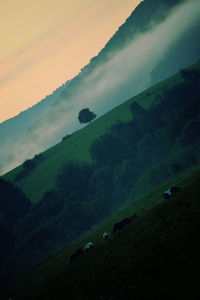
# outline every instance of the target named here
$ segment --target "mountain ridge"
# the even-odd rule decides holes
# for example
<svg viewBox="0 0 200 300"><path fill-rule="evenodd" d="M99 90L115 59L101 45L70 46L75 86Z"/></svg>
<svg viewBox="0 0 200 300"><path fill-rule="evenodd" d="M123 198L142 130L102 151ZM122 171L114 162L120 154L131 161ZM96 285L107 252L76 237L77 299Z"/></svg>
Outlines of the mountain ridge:
<svg viewBox="0 0 200 300"><path fill-rule="evenodd" d="M48 95L40 101L32 106L32 107L26 109L15 116L4 121L0 123L0 131L1 141L4 139L7 134L11 139L12 137L13 139L14 135L11 135L15 127L16 129L17 127L17 134L23 134L27 129L36 119L41 118L41 116L45 114L48 109L56 100L56 99L63 90L66 87L64 86L70 84L67 82L61 86L49 95ZM21 123L26 122L26 124L27 128L25 129L21 128L21 124L17 125L20 121ZM7 132L3 132L3 130L7 130ZM28 126L27 123L31 123ZM9 128L5 128L9 126L11 127Z"/></svg>

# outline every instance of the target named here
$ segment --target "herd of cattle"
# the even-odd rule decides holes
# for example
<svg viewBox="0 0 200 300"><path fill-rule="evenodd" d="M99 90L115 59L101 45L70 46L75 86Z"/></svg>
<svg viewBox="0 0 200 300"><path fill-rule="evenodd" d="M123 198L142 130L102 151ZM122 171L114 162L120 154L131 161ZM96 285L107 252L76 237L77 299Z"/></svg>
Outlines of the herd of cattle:
<svg viewBox="0 0 200 300"><path fill-rule="evenodd" d="M79 248L70 256L70 260L71 264L73 262L79 257L87 253L96 246L94 244L93 242L90 242L85 245L84 249ZM133 221L137 219L138 217L135 213L133 216L127 217L123 219L119 222L114 225L113 227L112 234L115 235L116 233L117 232L124 228L125 226L129 224ZM111 234L108 232L104 232L102 237L104 238L102 239L108 240L111 238Z"/></svg>
<svg viewBox="0 0 200 300"><path fill-rule="evenodd" d="M133 214L132 216L122 219L121 221L114 224L112 232L112 235L108 232L104 232L103 235L103 239L108 240L109 240L113 234L113 236L119 231L125 227L125 226L138 219L138 218L137 214ZM89 242L85 245L84 249L78 248L70 257L70 263L74 262L76 260L81 256L86 254L92 250L95 246L93 242ZM181 188L176 186L173 186L163 193L164 199L168 199L169 198L174 194L180 191Z"/></svg>

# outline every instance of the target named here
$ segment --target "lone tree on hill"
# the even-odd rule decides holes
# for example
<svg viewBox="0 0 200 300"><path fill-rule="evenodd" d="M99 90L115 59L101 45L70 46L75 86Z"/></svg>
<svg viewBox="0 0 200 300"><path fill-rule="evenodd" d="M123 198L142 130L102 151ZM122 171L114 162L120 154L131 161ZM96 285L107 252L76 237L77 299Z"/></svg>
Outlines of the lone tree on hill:
<svg viewBox="0 0 200 300"><path fill-rule="evenodd" d="M78 119L81 124L83 123L87 123L91 121L95 118L96 118L96 114L90 111L89 108L85 108L83 109L79 112Z"/></svg>

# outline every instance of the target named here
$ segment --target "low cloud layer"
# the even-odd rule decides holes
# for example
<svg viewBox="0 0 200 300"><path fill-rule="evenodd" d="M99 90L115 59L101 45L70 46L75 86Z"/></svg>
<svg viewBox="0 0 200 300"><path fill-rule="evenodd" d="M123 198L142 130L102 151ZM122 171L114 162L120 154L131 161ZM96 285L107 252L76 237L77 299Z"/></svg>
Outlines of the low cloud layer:
<svg viewBox="0 0 200 300"><path fill-rule="evenodd" d="M84 86L66 100L60 101L58 105L47 114L43 119L38 122L22 140L12 145L11 140L8 144L1 145L0 152L1 161L0 162L1 174L5 173L24 161L25 159L33 157L37 153L43 151L54 144L60 141L64 135L69 134L82 127L78 122L77 117L79 111L83 108L88 107L92 110L99 116L150 86L151 82L151 73L159 63L165 55L166 51L187 31L188 32L193 26L199 22L200 4L198 0L194 0L186 3L175 9L165 21L159 25L150 29L144 34L138 36L126 47L111 56L110 60L96 68L92 73L84 79Z"/></svg>

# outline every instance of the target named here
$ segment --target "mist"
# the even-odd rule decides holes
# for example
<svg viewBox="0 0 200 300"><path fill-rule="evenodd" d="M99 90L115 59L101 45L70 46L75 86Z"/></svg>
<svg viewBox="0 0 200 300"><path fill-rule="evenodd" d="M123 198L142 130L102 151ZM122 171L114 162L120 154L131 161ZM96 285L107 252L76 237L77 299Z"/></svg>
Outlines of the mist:
<svg viewBox="0 0 200 300"><path fill-rule="evenodd" d="M151 86L151 73L163 58L170 47L172 45L195 25L199 23L200 3L198 0L193 0L181 5L175 9L173 11L164 22L155 27L153 24L146 33L138 36L124 48L110 55L110 59L96 68L89 75L85 77L83 82L71 96L63 96L56 105L52 107L50 111L29 130L28 134L17 142L13 143L10 141L0 146L0 169L2 175L22 163L26 159L31 158L36 154L42 152L60 141L62 137L75 131L83 127L78 121L77 117L80 110L87 107L96 113L98 117L147 88ZM64 95L68 95L67 88Z"/></svg>

